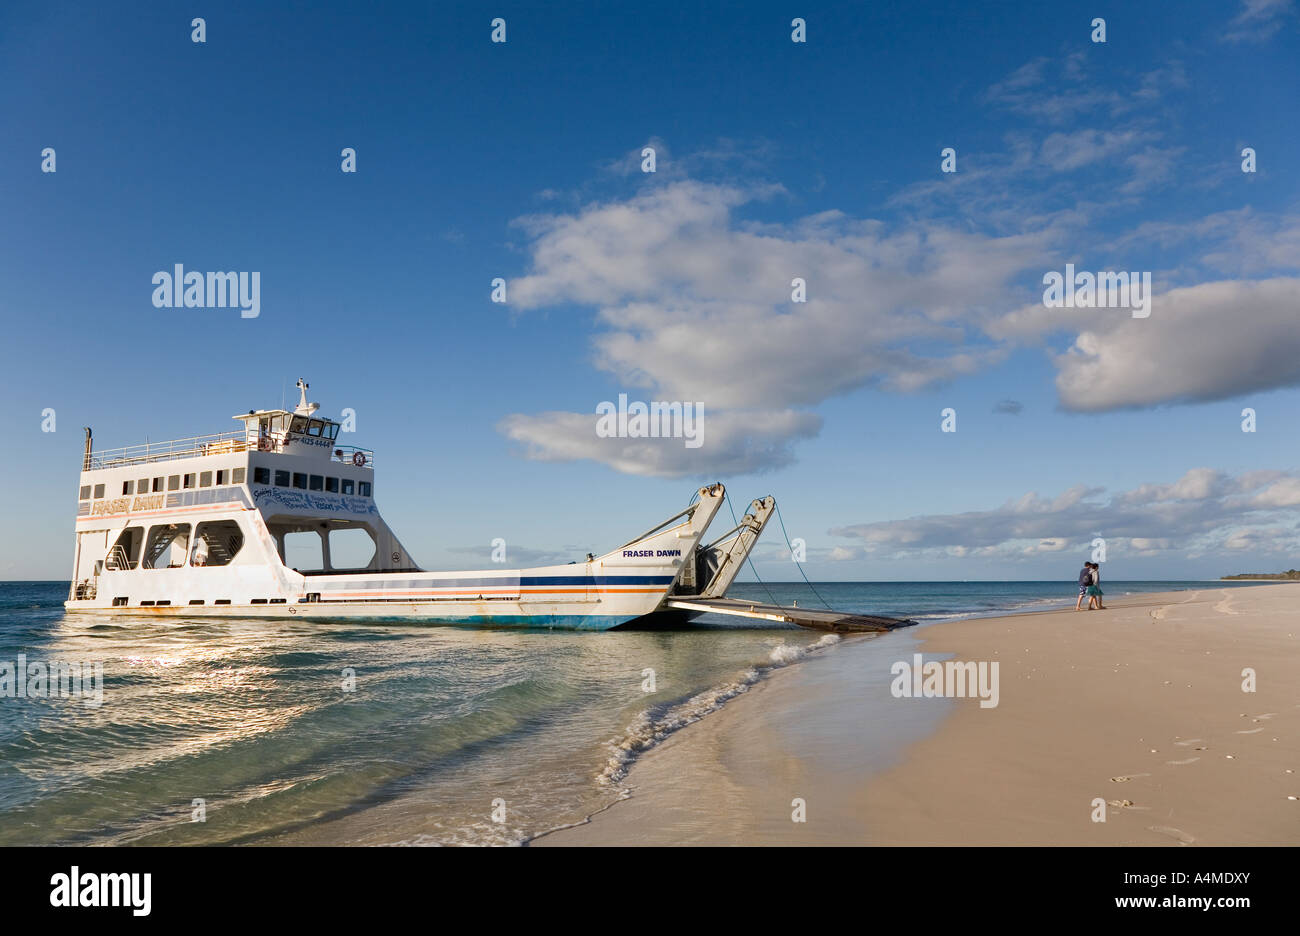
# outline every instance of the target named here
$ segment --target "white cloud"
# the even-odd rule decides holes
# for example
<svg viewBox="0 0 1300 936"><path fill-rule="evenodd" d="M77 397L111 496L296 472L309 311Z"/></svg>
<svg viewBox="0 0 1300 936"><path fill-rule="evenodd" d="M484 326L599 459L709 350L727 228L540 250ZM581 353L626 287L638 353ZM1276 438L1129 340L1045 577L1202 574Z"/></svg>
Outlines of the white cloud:
<svg viewBox="0 0 1300 936"><path fill-rule="evenodd" d="M1059 372L1055 383L1063 406L1074 411L1097 411L1150 406L1165 403L1217 400L1294 385L1300 381L1300 278L1276 278L1262 281L1219 281L1156 294L1149 319L1134 319L1121 310L1101 310L1075 340L1072 349L1054 359Z"/></svg>
<svg viewBox="0 0 1300 936"><path fill-rule="evenodd" d="M1292 0L1242 0L1240 12L1230 21L1228 30L1223 36L1223 40L1231 42L1264 41L1281 29L1293 10Z"/></svg>
<svg viewBox="0 0 1300 936"><path fill-rule="evenodd" d="M852 540L869 558L897 558L908 555L989 556L1020 558L1074 548L1086 553L1094 537L1103 536L1113 559L1128 552L1145 556L1177 548L1192 554L1215 548L1283 552L1300 547L1297 525L1278 526L1279 519L1292 518L1300 502L1300 475L1278 472L1254 472L1233 477L1212 469L1198 467L1173 482L1144 485L1103 499L1103 489L1076 486L1051 499L1031 493L991 510L863 523L832 529L829 533Z"/></svg>
<svg viewBox="0 0 1300 936"><path fill-rule="evenodd" d="M506 437L521 445L526 457L543 461L594 460L626 474L665 477L689 476L712 480L731 475L778 468L795 461L791 445L796 440L814 436L821 430L822 418L813 414L789 410L709 412L706 407L702 424L703 446L689 449L681 438L636 438L598 437L595 413L548 412L534 415L517 414L506 417L497 427Z"/></svg>
<svg viewBox="0 0 1300 936"><path fill-rule="evenodd" d="M1040 150L1040 158L1049 165L1059 170L1071 170L1110 158L1133 147L1141 136L1134 130L1119 132L1082 129L1068 133L1064 132L1052 133L1044 140Z"/></svg>
<svg viewBox="0 0 1300 936"><path fill-rule="evenodd" d="M593 458L629 472L658 474L758 470L789 463L788 441L816 433L821 421L796 410L869 384L905 393L976 371L1000 359L1002 350L969 327L1001 311L1013 279L1044 261L1040 238L1033 233L999 238L924 222L893 228L829 211L781 224L741 221L736 211L780 193L778 186L737 187L682 180L654 186L627 200L590 204L575 214L524 217L519 223L531 237L532 270L508 285L512 306L525 310L560 304L594 305L602 329L594 338L595 363L628 387L646 388L657 400L703 401L711 428L703 448L691 454L633 439L616 446L594 438L589 414L512 415L502 427L537 459ZM806 282L807 302L791 302L792 279Z"/></svg>

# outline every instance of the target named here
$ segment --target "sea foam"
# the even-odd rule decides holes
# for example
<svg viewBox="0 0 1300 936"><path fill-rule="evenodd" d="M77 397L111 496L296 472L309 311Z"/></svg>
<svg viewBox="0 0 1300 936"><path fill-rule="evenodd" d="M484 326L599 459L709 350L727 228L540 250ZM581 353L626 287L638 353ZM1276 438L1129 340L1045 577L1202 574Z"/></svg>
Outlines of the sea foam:
<svg viewBox="0 0 1300 936"><path fill-rule="evenodd" d="M616 786L624 779L637 757L665 740L668 736L718 710L727 702L746 691L771 671L802 659L814 652L839 642L841 638L834 634L828 634L811 643L802 645L777 644L769 654L770 663L757 665L746 670L735 680L700 692L680 702L650 708L641 712L627 728L623 736L610 742L610 755L604 768L596 779L603 786Z"/></svg>

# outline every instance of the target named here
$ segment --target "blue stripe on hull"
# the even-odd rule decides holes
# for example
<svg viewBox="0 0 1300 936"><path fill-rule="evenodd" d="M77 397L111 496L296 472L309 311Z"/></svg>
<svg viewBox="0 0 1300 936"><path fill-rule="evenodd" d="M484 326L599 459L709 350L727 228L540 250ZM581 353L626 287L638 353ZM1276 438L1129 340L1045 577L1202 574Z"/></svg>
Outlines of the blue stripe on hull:
<svg viewBox="0 0 1300 936"><path fill-rule="evenodd" d="M508 576L461 578L398 579L386 578L359 580L350 579L341 580L308 574L307 579L313 591L347 590L392 591L449 588L520 586L524 587L567 586L597 587L602 586L669 585L674 581L674 575L560 576Z"/></svg>
<svg viewBox="0 0 1300 936"><path fill-rule="evenodd" d="M404 615L348 615L344 617L317 616L307 613L300 613L298 620L318 620L339 623L354 621L440 625L449 626L524 629L555 629L593 631L605 631L644 616L643 614L616 615L497 615L463 616L445 618Z"/></svg>

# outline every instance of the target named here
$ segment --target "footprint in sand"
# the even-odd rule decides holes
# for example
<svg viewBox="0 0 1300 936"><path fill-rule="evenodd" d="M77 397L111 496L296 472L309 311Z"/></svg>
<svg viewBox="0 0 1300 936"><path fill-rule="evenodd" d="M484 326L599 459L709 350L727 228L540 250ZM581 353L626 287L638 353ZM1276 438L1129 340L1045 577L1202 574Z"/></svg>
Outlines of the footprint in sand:
<svg viewBox="0 0 1300 936"><path fill-rule="evenodd" d="M1168 765L1186 765L1200 760L1199 756L1181 760L1172 760L1164 762Z"/></svg>
<svg viewBox="0 0 1300 936"><path fill-rule="evenodd" d="M1200 743L1203 739L1196 738L1194 739L1189 739L1173 742L1177 746L1188 746ZM1198 750L1204 748L1197 748Z"/></svg>
<svg viewBox="0 0 1300 936"><path fill-rule="evenodd" d="M1163 620L1170 606L1163 606L1150 612L1150 616L1156 621Z"/></svg>
<svg viewBox="0 0 1300 936"><path fill-rule="evenodd" d="M1159 834L1168 836L1175 839L1182 845L1189 845L1195 842L1195 838L1189 834L1175 828L1166 826L1150 826L1148 829Z"/></svg>
<svg viewBox="0 0 1300 936"><path fill-rule="evenodd" d="M1246 730L1239 730L1234 733L1240 734L1252 734L1261 732L1265 730L1263 727L1259 728Z"/></svg>
<svg viewBox="0 0 1300 936"><path fill-rule="evenodd" d="M1150 773L1139 773L1141 774L1126 775L1122 775L1110 778L1111 782L1127 782L1136 778L1150 776Z"/></svg>

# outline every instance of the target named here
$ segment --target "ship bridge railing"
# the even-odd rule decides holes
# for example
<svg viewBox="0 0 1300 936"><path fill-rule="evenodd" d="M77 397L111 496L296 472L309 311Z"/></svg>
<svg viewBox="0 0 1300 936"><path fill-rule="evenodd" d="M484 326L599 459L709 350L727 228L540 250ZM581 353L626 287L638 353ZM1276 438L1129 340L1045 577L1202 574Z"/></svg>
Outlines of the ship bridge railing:
<svg viewBox="0 0 1300 936"><path fill-rule="evenodd" d="M256 431L235 430L223 433L130 446L93 452L84 458L83 470L91 470L121 467L193 457L250 452L284 453L286 446L284 435L272 433L259 436ZM329 455L334 462L373 469L375 461L374 450L353 446L334 446Z"/></svg>
<svg viewBox="0 0 1300 936"><path fill-rule="evenodd" d="M375 458L373 450L351 446L336 446L331 453L331 460L337 462L353 465L359 467L374 468Z"/></svg>

